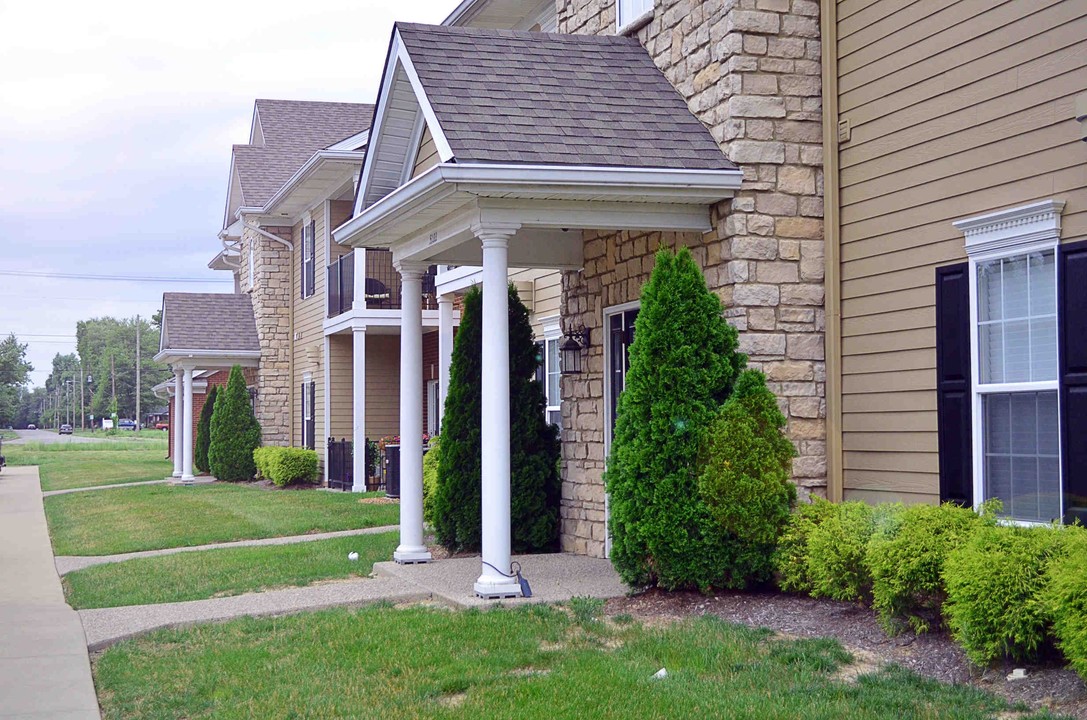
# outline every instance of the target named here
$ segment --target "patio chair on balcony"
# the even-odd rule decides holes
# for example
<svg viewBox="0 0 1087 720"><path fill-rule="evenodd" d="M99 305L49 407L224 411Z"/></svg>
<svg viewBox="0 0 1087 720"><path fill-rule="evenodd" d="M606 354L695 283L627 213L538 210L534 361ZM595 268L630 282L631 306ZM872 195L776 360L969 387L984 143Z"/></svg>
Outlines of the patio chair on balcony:
<svg viewBox="0 0 1087 720"><path fill-rule="evenodd" d="M368 278L365 281L365 299L368 307L373 304L379 307L384 306L389 304L392 296L390 291L385 284L375 278Z"/></svg>

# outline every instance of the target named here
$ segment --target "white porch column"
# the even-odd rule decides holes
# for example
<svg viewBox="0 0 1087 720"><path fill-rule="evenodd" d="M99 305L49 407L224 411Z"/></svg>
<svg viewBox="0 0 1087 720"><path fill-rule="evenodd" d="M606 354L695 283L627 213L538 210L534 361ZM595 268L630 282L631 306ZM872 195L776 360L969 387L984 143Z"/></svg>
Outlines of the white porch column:
<svg viewBox="0 0 1087 720"><path fill-rule="evenodd" d="M366 372L365 365L366 343L366 327L352 327L353 350L352 367L353 371L352 440L352 492L364 492L366 488L367 471L366 464Z"/></svg>
<svg viewBox="0 0 1087 720"><path fill-rule="evenodd" d="M396 262L402 281L401 306L400 439L400 544L394 554L394 560L401 564L431 561L431 555L423 543L423 523L422 442L423 425L422 296L421 279L426 270L424 264Z"/></svg>
<svg viewBox="0 0 1087 720"><path fill-rule="evenodd" d="M438 301L439 319L439 348L438 355L439 367L438 371L439 379L439 405L437 409L439 421L438 425L440 434L441 428L441 422L444 416L444 409L449 387L449 377L454 337L453 328L453 295L446 294L439 297Z"/></svg>
<svg viewBox="0 0 1087 720"><path fill-rule="evenodd" d="M184 408L182 470L181 480L183 484L192 484L194 480L193 469L193 450L194 446L193 427L191 420L193 416L193 372L194 368L190 365L185 365L183 369L184 396L183 401Z"/></svg>
<svg viewBox="0 0 1087 720"><path fill-rule="evenodd" d="M173 436L173 458L174 466L172 477L181 479L183 472L182 462L184 438L183 432L185 423L185 418L183 406L183 384L184 372L179 365L174 365L174 415L172 419L173 425L171 429Z"/></svg>
<svg viewBox="0 0 1087 720"><path fill-rule="evenodd" d="M331 348L329 336L323 337L323 354L322 358L323 380L323 407L324 459L323 479L327 488L329 477L329 439L331 435ZM326 219L328 210L328 204L326 200Z"/></svg>
<svg viewBox="0 0 1087 720"><path fill-rule="evenodd" d="M506 577L511 568L510 407L508 313L508 244L517 227L485 227L472 228L482 243L483 338L482 343L482 424L481 429L482 451L482 571L474 586L475 593L483 598L520 597L522 593L518 580Z"/></svg>

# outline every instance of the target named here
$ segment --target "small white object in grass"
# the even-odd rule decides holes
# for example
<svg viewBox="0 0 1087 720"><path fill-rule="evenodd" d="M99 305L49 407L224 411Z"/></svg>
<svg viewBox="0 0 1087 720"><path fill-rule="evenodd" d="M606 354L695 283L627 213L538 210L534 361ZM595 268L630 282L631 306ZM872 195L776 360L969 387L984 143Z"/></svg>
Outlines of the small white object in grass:
<svg viewBox="0 0 1087 720"><path fill-rule="evenodd" d="M1009 675L1005 676L1008 681L1021 680L1027 678L1027 671L1023 668L1016 668Z"/></svg>
<svg viewBox="0 0 1087 720"><path fill-rule="evenodd" d="M652 675L651 679L657 680L667 678L668 674L666 669L662 667L662 668Z"/></svg>
<svg viewBox="0 0 1087 720"><path fill-rule="evenodd" d="M356 561L360 558L358 552L351 551L348 555L348 559L351 561Z"/></svg>

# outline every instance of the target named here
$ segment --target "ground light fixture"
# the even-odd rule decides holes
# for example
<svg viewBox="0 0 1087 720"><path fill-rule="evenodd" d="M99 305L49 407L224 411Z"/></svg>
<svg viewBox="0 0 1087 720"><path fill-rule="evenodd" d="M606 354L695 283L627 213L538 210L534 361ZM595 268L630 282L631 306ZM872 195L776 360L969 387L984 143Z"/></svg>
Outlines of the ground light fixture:
<svg viewBox="0 0 1087 720"><path fill-rule="evenodd" d="M566 375L574 375L583 373L583 364L582 360L585 350L590 346L590 337L588 328L581 327L565 334L565 339L560 347L561 357L561 374Z"/></svg>

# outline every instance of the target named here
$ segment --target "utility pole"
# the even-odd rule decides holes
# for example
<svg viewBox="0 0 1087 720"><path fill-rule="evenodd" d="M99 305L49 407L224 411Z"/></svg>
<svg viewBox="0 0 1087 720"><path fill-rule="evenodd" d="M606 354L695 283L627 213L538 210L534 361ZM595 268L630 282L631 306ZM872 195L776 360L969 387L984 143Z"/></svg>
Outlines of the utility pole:
<svg viewBox="0 0 1087 720"><path fill-rule="evenodd" d="M80 357L79 368L80 373L79 377L80 391L80 422L81 430L85 428L85 416L84 393L85 380L83 374L81 358Z"/></svg>
<svg viewBox="0 0 1087 720"><path fill-rule="evenodd" d="M112 403L115 404L116 402L116 389L115 366L115 362L113 353L111 353L111 372L112 394Z"/></svg>
<svg viewBox="0 0 1087 720"><path fill-rule="evenodd" d="M140 316L136 315L136 400L135 400L136 414L134 419L136 423L136 431L138 432L141 426L141 356L140 333Z"/></svg>

